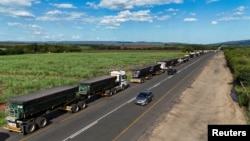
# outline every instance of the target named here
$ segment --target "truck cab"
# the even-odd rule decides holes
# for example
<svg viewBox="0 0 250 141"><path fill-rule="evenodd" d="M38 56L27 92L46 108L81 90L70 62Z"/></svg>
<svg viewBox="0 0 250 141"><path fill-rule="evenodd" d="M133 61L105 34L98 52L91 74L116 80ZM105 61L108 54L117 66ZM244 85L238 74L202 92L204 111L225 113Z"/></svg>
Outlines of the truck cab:
<svg viewBox="0 0 250 141"><path fill-rule="evenodd" d="M110 74L111 76L115 76L118 78L116 80L117 86L120 86L122 90L128 87L129 85L127 82L127 76L125 71L121 70L110 70Z"/></svg>

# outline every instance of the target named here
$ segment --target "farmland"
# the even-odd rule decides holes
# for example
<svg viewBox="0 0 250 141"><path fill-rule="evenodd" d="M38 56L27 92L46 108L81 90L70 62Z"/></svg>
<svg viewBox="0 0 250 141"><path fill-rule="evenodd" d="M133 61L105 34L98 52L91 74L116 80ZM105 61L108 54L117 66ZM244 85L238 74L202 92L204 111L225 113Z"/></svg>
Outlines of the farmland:
<svg viewBox="0 0 250 141"><path fill-rule="evenodd" d="M0 97L0 103L5 103L7 99L15 96L25 94L39 90L61 85L68 84L76 84L81 80L101 75L108 74L109 69L122 69L127 71L129 77L129 70L136 66L143 66L147 64L152 64L159 60L164 59L176 58L185 54L183 52L173 51L150 51L113 51L109 52L101 51L97 51L77 53L57 53L35 54L12 55L6 56L0 56Z"/></svg>

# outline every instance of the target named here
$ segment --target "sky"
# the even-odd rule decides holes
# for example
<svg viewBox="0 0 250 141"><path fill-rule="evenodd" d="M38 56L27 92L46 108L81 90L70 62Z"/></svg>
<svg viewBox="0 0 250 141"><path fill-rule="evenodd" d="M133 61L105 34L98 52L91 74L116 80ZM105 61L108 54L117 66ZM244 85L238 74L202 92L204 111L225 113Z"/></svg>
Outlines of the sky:
<svg viewBox="0 0 250 141"><path fill-rule="evenodd" d="M197 44L207 44L250 39L250 0L0 0L0 41L91 41L127 41L136 42L140 41L155 42L165 42L163 43L173 42Z"/></svg>

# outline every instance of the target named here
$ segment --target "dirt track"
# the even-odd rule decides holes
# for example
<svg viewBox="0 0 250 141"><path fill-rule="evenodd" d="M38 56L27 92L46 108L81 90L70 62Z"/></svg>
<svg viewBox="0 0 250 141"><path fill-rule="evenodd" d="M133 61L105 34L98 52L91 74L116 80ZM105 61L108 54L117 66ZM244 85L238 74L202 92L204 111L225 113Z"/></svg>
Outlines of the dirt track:
<svg viewBox="0 0 250 141"><path fill-rule="evenodd" d="M164 114L153 124L153 128L148 130L138 141L207 141L207 124L247 124L246 120L243 113L241 109L236 102L233 101L230 95L232 87L232 75L229 70L226 66L226 64L223 52L219 52L213 58L194 82L191 86L186 89L180 97L173 102L171 109L168 113Z"/></svg>

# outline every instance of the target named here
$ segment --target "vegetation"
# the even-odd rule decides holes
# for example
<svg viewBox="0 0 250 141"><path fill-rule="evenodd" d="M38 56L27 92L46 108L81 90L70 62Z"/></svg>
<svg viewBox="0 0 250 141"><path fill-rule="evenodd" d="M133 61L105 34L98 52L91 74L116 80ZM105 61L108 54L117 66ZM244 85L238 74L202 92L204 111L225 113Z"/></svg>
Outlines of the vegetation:
<svg viewBox="0 0 250 141"><path fill-rule="evenodd" d="M120 51L107 52L93 51L95 52L79 53L59 53L55 54L51 53L47 54L34 54L18 55L0 56L0 91L2 87L0 102L5 102L8 98L27 93L33 92L38 90L65 84L75 84L81 80L108 73L109 69L121 69L129 71L132 67L139 66L143 66L147 64L152 64L159 60L169 58L174 58L185 55L181 52L172 52L154 51L154 53L145 51L141 52L129 51L124 52Z"/></svg>
<svg viewBox="0 0 250 141"><path fill-rule="evenodd" d="M227 62L227 63L233 74L234 82L235 87L234 87L237 94L239 105L243 107L246 114L248 118L248 122L250 123L250 48L248 47L238 47L234 46L236 47L226 47L223 49L224 51Z"/></svg>
<svg viewBox="0 0 250 141"><path fill-rule="evenodd" d="M17 43L9 43L5 44L0 44L0 104L6 103L9 98L37 91L38 90L49 88L60 85L77 84L79 81L108 73L109 69L118 69L127 70L129 80L131 76L130 69L136 67L154 63L158 60L176 58L182 56L186 53L196 50L201 50L214 49L217 47L195 45L197 46L178 44L174 45L172 44L168 44L161 46L149 46L141 45L143 46L117 45L105 45L63 44L59 45L57 44ZM4 125L4 114L0 112L0 125Z"/></svg>
<svg viewBox="0 0 250 141"><path fill-rule="evenodd" d="M140 44L60 44L52 43L54 44L42 43L0 43L0 55L11 55L24 54L45 53L53 53L74 52L79 52L91 50L171 50L177 50L185 52L191 52L195 50L210 50L215 49L218 47L216 46L203 45L183 44L165 44L160 45Z"/></svg>

